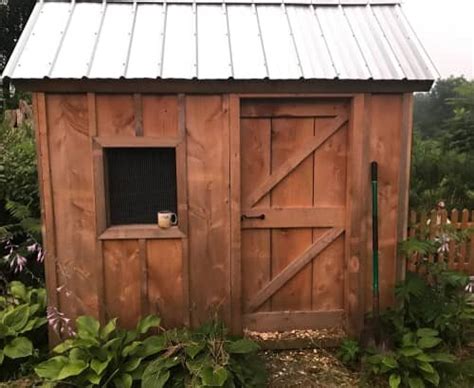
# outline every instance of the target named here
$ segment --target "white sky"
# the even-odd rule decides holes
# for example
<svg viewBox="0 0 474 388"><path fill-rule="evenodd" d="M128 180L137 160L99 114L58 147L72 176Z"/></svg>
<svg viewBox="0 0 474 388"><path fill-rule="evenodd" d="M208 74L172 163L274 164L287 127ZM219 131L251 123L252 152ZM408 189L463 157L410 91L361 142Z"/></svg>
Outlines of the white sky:
<svg viewBox="0 0 474 388"><path fill-rule="evenodd" d="M434 62L438 70L443 78L453 75L458 76L463 75L467 78L474 79L474 0L404 0L403 8L406 15Z"/></svg>

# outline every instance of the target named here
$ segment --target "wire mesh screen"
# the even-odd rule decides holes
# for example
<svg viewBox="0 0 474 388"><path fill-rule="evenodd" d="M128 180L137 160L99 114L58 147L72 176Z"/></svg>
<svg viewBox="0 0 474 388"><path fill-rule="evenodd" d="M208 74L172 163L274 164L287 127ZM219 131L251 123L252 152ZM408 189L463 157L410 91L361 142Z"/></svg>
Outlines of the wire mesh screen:
<svg viewBox="0 0 474 388"><path fill-rule="evenodd" d="M157 211L167 210L177 213L176 166L175 148L109 148L105 150L106 160L106 168L108 195L109 225L132 224L149 224L157 222Z"/></svg>

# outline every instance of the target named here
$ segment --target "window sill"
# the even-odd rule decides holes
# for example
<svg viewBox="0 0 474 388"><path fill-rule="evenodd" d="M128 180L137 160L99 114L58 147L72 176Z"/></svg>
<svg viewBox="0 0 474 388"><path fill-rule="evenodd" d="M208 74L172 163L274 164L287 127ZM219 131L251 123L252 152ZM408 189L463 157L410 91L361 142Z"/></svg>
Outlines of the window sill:
<svg viewBox="0 0 474 388"><path fill-rule="evenodd" d="M184 238L185 234L176 226L166 229L160 229L158 225L144 224L136 224L132 225L126 225L112 226L106 229L103 233L99 235L99 240L133 239L169 239Z"/></svg>

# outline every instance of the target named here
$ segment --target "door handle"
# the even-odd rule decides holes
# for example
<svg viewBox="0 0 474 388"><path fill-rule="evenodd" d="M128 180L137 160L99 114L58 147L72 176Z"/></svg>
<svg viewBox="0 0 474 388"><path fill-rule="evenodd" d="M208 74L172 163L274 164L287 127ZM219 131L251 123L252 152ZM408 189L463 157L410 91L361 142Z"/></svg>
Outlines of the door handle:
<svg viewBox="0 0 474 388"><path fill-rule="evenodd" d="M259 214L261 215L252 216L242 215L241 217L241 221L248 220L253 220L257 219L260 220L264 220L265 218L265 214Z"/></svg>

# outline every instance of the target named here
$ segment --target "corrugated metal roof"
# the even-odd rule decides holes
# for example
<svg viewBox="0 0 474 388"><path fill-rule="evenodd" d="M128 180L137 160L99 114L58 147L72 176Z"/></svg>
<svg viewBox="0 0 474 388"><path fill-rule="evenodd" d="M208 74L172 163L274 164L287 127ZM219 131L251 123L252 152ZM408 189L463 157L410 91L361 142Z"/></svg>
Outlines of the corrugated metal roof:
<svg viewBox="0 0 474 388"><path fill-rule="evenodd" d="M111 1L63 2L57 1L38 1L3 75L13 79L120 79L201 79L205 80L236 79L242 80L263 79L285 80L290 79L401 80L433 80L437 75L437 71L403 13L397 0L287 0L283 2L274 0L185 0L163 1L146 0L134 1L117 0Z"/></svg>

